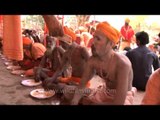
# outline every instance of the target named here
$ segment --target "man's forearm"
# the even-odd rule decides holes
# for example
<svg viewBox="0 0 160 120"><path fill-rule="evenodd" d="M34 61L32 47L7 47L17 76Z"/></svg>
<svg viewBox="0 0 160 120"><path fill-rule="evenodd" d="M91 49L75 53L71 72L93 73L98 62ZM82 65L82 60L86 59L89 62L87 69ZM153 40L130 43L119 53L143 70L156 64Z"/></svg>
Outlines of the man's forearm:
<svg viewBox="0 0 160 120"><path fill-rule="evenodd" d="M57 81L57 77L61 75L62 75L63 71L61 68L57 70L51 78L52 83L53 82Z"/></svg>
<svg viewBox="0 0 160 120"><path fill-rule="evenodd" d="M78 87L75 91L73 98L71 102L72 105L78 105L79 102L83 96L83 94L79 91L80 89Z"/></svg>

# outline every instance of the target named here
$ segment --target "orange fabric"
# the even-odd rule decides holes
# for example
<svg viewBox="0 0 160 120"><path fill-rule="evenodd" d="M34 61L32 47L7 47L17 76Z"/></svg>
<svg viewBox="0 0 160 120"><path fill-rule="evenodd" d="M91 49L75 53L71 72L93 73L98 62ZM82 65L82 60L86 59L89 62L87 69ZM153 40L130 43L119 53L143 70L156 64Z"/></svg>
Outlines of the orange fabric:
<svg viewBox="0 0 160 120"><path fill-rule="evenodd" d="M3 15L0 15L0 38L3 39Z"/></svg>
<svg viewBox="0 0 160 120"><path fill-rule="evenodd" d="M72 37L72 40L75 41L76 39L76 34L70 29L66 26L64 26L63 29L65 34L70 35L68 36Z"/></svg>
<svg viewBox="0 0 160 120"><path fill-rule="evenodd" d="M106 86L102 85L100 86L96 87L98 88L91 89L91 93L85 98L83 98L87 100L83 102L84 106L86 104L98 104L96 105L104 103L109 103L113 102L114 98L115 98L116 90L114 89L107 90Z"/></svg>
<svg viewBox="0 0 160 120"><path fill-rule="evenodd" d="M30 45L33 41L28 37L23 36L22 38L23 40L23 45Z"/></svg>
<svg viewBox="0 0 160 120"><path fill-rule="evenodd" d="M125 105L133 105L134 101L135 94L137 93L137 89L134 87L132 87L131 91L128 91L127 94L124 104Z"/></svg>
<svg viewBox="0 0 160 120"><path fill-rule="evenodd" d="M49 34L49 31L45 23L44 28L44 34Z"/></svg>
<svg viewBox="0 0 160 120"><path fill-rule="evenodd" d="M32 69L34 68L30 69L26 71L25 70L25 75L28 76L33 76L34 74L34 70Z"/></svg>
<svg viewBox="0 0 160 120"><path fill-rule="evenodd" d="M55 74L54 73L53 71L49 71L48 73L47 71L47 75L50 77L51 77Z"/></svg>
<svg viewBox="0 0 160 120"><path fill-rule="evenodd" d="M115 44L118 43L120 35L120 32L113 27L107 22L102 22L98 24L96 28L96 30L99 30L105 34L109 39L110 40L114 42Z"/></svg>
<svg viewBox="0 0 160 120"><path fill-rule="evenodd" d="M160 68L155 71L154 72L150 77L147 83L146 88L145 94L141 104L146 105L160 105L160 80L159 82L160 78Z"/></svg>
<svg viewBox="0 0 160 120"><path fill-rule="evenodd" d="M27 59L23 61L23 66L26 66L32 68L30 67L34 67L34 64L31 60Z"/></svg>
<svg viewBox="0 0 160 120"><path fill-rule="evenodd" d="M71 81L75 82L79 84L81 79L81 78L76 77L72 77L64 78L61 77L59 80L62 82L66 83ZM86 86L86 87L90 87L91 84L90 81L89 81Z"/></svg>
<svg viewBox="0 0 160 120"><path fill-rule="evenodd" d="M0 23L3 22L3 15L0 15Z"/></svg>
<svg viewBox="0 0 160 120"><path fill-rule="evenodd" d="M22 35L21 24L21 20L20 15L3 15L3 54L8 57L7 58L15 60L23 60L23 50Z"/></svg>
<svg viewBox="0 0 160 120"><path fill-rule="evenodd" d="M101 85L97 87L98 88L91 89L91 93L86 97L83 99L82 104L84 105L95 104L99 105L98 104L113 102L115 98L116 92L116 90L114 89L107 90L106 86L105 85ZM125 100L124 105L132 105L133 103L134 97L136 92L136 88L132 87L132 90L131 91L127 91L126 99Z"/></svg>
<svg viewBox="0 0 160 120"><path fill-rule="evenodd" d="M44 34L44 39L43 44L46 48L46 38L47 34Z"/></svg>
<svg viewBox="0 0 160 120"><path fill-rule="evenodd" d="M34 43L33 42L32 47L31 51L32 49L31 53L34 60L35 58L35 60L43 56L46 50L45 46L43 44L39 43Z"/></svg>
<svg viewBox="0 0 160 120"><path fill-rule="evenodd" d="M125 41L131 42L132 40L133 35L134 37L134 31L130 25L128 26L124 26L126 25L122 26L122 27L120 31L122 36Z"/></svg>
<svg viewBox="0 0 160 120"><path fill-rule="evenodd" d="M68 35L66 34L62 37L57 37L58 40L66 43L71 45L72 43L72 38ZM59 44L59 43L58 42L58 44Z"/></svg>

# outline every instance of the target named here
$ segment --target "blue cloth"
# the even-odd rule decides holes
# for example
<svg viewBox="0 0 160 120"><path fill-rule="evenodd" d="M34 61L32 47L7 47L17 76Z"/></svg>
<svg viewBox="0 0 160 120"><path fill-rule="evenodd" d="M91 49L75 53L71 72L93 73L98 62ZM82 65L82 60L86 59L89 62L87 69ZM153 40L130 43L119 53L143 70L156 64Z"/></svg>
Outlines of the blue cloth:
<svg viewBox="0 0 160 120"><path fill-rule="evenodd" d="M146 82L147 84L148 79L152 73L152 64L154 69L154 70L158 69L160 66L159 60L157 55L153 52L152 52L145 46L140 46L136 48L131 50L130 51L126 53L127 58L128 57L132 64L133 72L134 75L133 80L133 86L140 90L145 90Z"/></svg>

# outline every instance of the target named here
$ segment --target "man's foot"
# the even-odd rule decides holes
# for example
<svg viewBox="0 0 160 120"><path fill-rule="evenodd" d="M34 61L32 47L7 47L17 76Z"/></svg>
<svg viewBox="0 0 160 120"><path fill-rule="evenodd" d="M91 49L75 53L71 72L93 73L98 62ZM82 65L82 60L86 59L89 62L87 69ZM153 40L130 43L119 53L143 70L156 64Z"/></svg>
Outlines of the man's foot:
<svg viewBox="0 0 160 120"><path fill-rule="evenodd" d="M133 105L135 94L137 93L137 89L134 87L132 87L131 91L128 91L127 94L126 99L124 105Z"/></svg>
<svg viewBox="0 0 160 120"><path fill-rule="evenodd" d="M132 87L132 89L131 89L133 97L134 97L137 92L137 91L136 87Z"/></svg>

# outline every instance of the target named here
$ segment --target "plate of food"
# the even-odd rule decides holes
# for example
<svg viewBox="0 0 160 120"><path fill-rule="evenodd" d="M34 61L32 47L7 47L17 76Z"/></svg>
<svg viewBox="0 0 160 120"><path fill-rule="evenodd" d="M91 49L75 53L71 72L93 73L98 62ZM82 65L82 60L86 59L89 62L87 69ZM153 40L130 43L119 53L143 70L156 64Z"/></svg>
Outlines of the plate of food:
<svg viewBox="0 0 160 120"><path fill-rule="evenodd" d="M6 68L9 70L17 70L22 68L20 66L10 65Z"/></svg>
<svg viewBox="0 0 160 120"><path fill-rule="evenodd" d="M21 84L25 86L31 86L29 87L41 85L42 83L42 81L37 82L36 83L34 79L25 79L27 80L22 80Z"/></svg>
<svg viewBox="0 0 160 120"><path fill-rule="evenodd" d="M17 75L21 75L25 73L25 70L14 70L10 72L12 73L11 74Z"/></svg>
<svg viewBox="0 0 160 120"><path fill-rule="evenodd" d="M55 91L54 90L46 91L42 88L40 89L36 89L31 91L30 94L32 97L39 99L44 99L53 97L55 95Z"/></svg>
<svg viewBox="0 0 160 120"><path fill-rule="evenodd" d="M10 66L14 64L11 62L5 62L3 63L7 66Z"/></svg>
<svg viewBox="0 0 160 120"><path fill-rule="evenodd" d="M3 60L7 60L7 58L3 57L0 58Z"/></svg>

